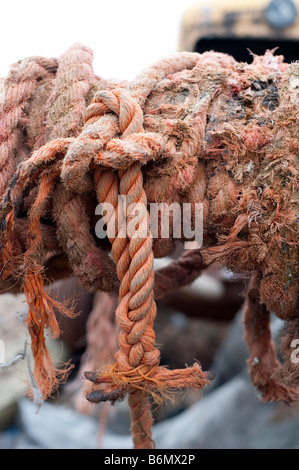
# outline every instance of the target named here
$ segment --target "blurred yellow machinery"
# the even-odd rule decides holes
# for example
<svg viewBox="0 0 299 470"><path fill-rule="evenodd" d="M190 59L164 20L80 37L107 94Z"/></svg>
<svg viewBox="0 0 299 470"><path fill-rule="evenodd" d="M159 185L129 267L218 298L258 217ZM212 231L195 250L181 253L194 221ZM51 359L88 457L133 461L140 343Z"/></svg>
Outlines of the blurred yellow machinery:
<svg viewBox="0 0 299 470"><path fill-rule="evenodd" d="M284 55L286 61L290 62L299 59L299 0L203 0L193 5L186 10L182 18L179 39L178 51L192 51L201 53L207 50L213 50L231 54L239 61L248 61L250 57L248 49L256 54L263 54L265 50L279 47L278 53Z"/></svg>

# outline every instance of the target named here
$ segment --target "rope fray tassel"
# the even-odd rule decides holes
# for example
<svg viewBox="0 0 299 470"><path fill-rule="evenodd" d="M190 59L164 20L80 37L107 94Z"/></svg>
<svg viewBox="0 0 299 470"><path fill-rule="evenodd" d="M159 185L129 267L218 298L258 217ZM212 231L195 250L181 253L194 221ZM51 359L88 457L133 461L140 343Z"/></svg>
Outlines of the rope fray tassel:
<svg viewBox="0 0 299 470"><path fill-rule="evenodd" d="M290 402L298 399L299 374L297 365L290 362L289 345L298 327L299 256L298 252L299 148L297 111L299 102L298 89L299 63L285 64L281 56L275 56L269 51L262 57L255 56L252 64L240 64L228 55L216 53L178 53L149 67L130 83L101 80L92 71L92 51L77 43L49 68L46 60L34 58L26 64L47 67L41 79L33 72L12 73L4 84L4 100L0 131L3 162L10 162L10 183L5 172L2 185L5 189L0 208L1 232L1 279L16 279L22 282L29 308L28 323L35 362L34 377L45 399L57 384L57 377L45 346L44 329L49 327L55 337L60 333L55 311L72 316L70 309L54 300L44 290L44 261L47 256L65 253L75 275L85 290L119 293L116 320L120 329L115 363L84 376L95 384L86 397L93 402L122 400L128 393L131 411L133 440L135 448L153 448L149 394L158 404L177 389L192 388L200 390L209 383L209 374L202 371L199 362L182 370L170 370L159 365L161 355L155 345L154 321L156 314L156 298L192 281L209 265L215 262L251 279L248 291L244 316L245 338L250 351L250 374L264 400ZM203 206L204 238L202 248L187 251L169 266L153 273L153 258L167 256L174 250L175 236L169 216L169 238L161 236L163 213L158 220L158 237L152 238L148 206L153 202L182 205L190 202L192 222L194 226L196 202ZM277 360L268 327L269 311L288 322L282 344L284 363ZM109 244L93 236L95 225L95 206L109 202L106 217ZM128 228L132 215L140 203L145 209L133 234ZM15 155L20 147L27 148L22 161L16 169ZM24 100L28 114L26 120L19 109ZM22 136L16 131L21 125L27 132ZM126 197L126 208L121 202Z"/></svg>

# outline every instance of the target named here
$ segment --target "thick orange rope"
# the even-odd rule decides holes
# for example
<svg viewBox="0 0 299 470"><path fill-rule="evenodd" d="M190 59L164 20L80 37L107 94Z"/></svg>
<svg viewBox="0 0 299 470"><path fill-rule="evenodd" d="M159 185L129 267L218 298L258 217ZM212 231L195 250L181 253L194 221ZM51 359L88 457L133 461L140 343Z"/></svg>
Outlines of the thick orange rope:
<svg viewBox="0 0 299 470"><path fill-rule="evenodd" d="M116 355L116 369L124 373L135 370L142 364L144 375L159 363L159 352L154 348L155 336L152 326L156 313L156 307L153 297L153 257L151 236L149 230L149 216L147 212L139 223L139 228L146 224L146 238L129 237L125 239L117 236L112 243L112 253L117 265L117 271L121 282L120 289L120 303L116 312L117 320L122 329L119 338L120 349ZM153 444L151 438L151 424L150 407L145 392L141 390L135 390L130 392L129 404L131 408L133 440L136 448L151 448ZM115 95L119 100L113 108L119 113L120 121L120 130L123 135L128 135L131 129L142 132L142 126L137 128L142 112L126 92L117 90L113 93L101 93L103 101L113 100ZM146 198L142 183L142 175L139 163L135 163L125 171L119 170L120 183L119 187L121 195L125 196L130 208L134 214L134 205L139 203L146 207ZM119 232L126 228L127 223L125 219L117 222ZM134 384L134 378L132 374L129 384ZM124 112L128 117L128 121L124 117ZM119 195L117 190L114 196ZM141 378L138 372L137 379ZM114 189L118 189L114 183Z"/></svg>
<svg viewBox="0 0 299 470"><path fill-rule="evenodd" d="M152 448L151 429L152 420L147 395L148 383L151 383L150 391L155 397L167 389L167 371L157 370L160 355L155 346L155 336L153 325L156 312L153 289L154 283L152 242L149 226L149 216L147 209L139 221L138 229L145 228L146 237L135 237L136 233L119 236L126 233L127 223L130 219L129 215L135 215L136 204L141 204L146 209L147 203L140 164L136 161L126 170L119 170L119 190L116 173L99 170L94 171L99 202L109 202L115 208L114 213L108 214L107 230L115 222L116 214L122 214L118 206L118 193L126 197L127 211L122 220L117 220L118 232L114 238L110 238L112 245L112 254L117 264L117 273L120 280L120 303L116 312L116 318L121 330L119 337L120 350L116 353L116 362L112 368L110 378L115 387L109 390L114 402L117 398L116 389L119 399L123 397L125 390L129 392L129 404L131 408L133 441L136 448ZM135 132L142 132L142 109L125 90L116 90L112 92L102 92L97 94L86 112L86 126L89 120L102 115L107 107L119 115L120 131L124 138L132 133L136 143L143 143L141 155L135 154L136 159L143 158L144 150L151 147L151 136L143 135L141 140ZM200 387L209 382L198 367L194 367L194 383L189 382L189 386ZM121 140L113 147L106 144L109 159L111 147L115 160L118 154L116 150L123 149ZM177 371L177 380L174 386L185 387L184 380L185 371ZM69 176L67 159L65 159L65 175L68 175L68 181L73 181ZM101 373L96 378L96 383L101 383ZM96 157L105 159L106 151ZM73 165L73 152L69 158ZM156 389L151 386L154 382ZM120 161L117 166L122 166Z"/></svg>

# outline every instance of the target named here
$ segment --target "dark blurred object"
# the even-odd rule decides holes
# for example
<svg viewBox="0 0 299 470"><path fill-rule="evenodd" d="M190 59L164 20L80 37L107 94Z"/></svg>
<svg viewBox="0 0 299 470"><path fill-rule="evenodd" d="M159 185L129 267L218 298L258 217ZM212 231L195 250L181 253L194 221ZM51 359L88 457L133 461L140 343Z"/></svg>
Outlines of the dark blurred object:
<svg viewBox="0 0 299 470"><path fill-rule="evenodd" d="M241 307L243 303L243 297L245 284L245 280L232 275L230 271L216 267L212 265L203 272L200 276L187 286L176 289L159 299L159 305L181 312L190 317L202 319L221 321L228 321L232 320L237 312ZM171 258L155 259L155 269L161 269L171 262ZM177 258L181 253L178 249L174 254Z"/></svg>
<svg viewBox="0 0 299 470"><path fill-rule="evenodd" d="M193 51L201 53L210 50L227 53L234 56L237 61L250 61L249 49L254 54L261 55L268 49L278 48L278 53L284 56L287 63L298 59L299 31L299 0L245 0L241 2L237 0L210 0L194 4L185 11L181 24L178 51Z"/></svg>
<svg viewBox="0 0 299 470"><path fill-rule="evenodd" d="M75 318L70 318L59 315L59 322L61 330L61 339L68 347L71 353L77 353L84 350L86 346L86 325L87 319L92 309L94 294L84 291L74 276L67 279L61 279L51 285L50 290L51 294L61 302L73 301L75 305L74 311L78 314Z"/></svg>
<svg viewBox="0 0 299 470"><path fill-rule="evenodd" d="M171 307L185 313L187 316L213 320L227 321L233 319L236 313L243 303L242 293L244 285L242 281L233 281L227 280L222 282L223 290L222 295L205 295L196 288L197 281L193 284L192 288L182 288L164 297L160 302L164 305ZM201 283L203 278L199 279Z"/></svg>

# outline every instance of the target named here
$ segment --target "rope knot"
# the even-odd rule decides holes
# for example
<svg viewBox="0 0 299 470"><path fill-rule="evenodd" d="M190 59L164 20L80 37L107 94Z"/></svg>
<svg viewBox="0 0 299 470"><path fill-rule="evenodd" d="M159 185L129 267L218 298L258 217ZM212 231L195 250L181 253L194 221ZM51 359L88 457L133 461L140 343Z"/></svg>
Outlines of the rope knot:
<svg viewBox="0 0 299 470"><path fill-rule="evenodd" d="M111 111L119 117L119 128L122 135L126 136L134 133L143 131L143 112L140 106L134 98L132 98L128 91L120 88L117 88L111 91L104 90L96 93L90 106L86 110L83 117L84 125L91 119L97 117L97 118L110 111Z"/></svg>
<svg viewBox="0 0 299 470"><path fill-rule="evenodd" d="M86 379L94 383L93 388L87 392L86 396L87 400L95 403L110 401L113 403L123 400L127 393L133 393L138 390L145 394L149 393L156 404L161 405L164 399L170 399L176 390L191 388L195 390L201 390L208 385L213 376L208 372L203 372L199 363L195 362L192 366L184 369L170 370L164 367L156 365L149 370L145 370L142 365L133 370L125 372L119 370L117 363L108 368L104 368L96 372L85 372L84 375Z"/></svg>
<svg viewBox="0 0 299 470"><path fill-rule="evenodd" d="M127 90L117 88L111 91L104 90L96 93L91 103L86 109L83 117L84 127L80 135L70 145L63 161L61 176L63 182L70 191L82 192L89 188L91 184L87 176L88 171L92 164L116 169L127 168L136 161L143 163L156 158L160 155L163 148L163 140L159 134L143 132L143 112L140 106Z"/></svg>

